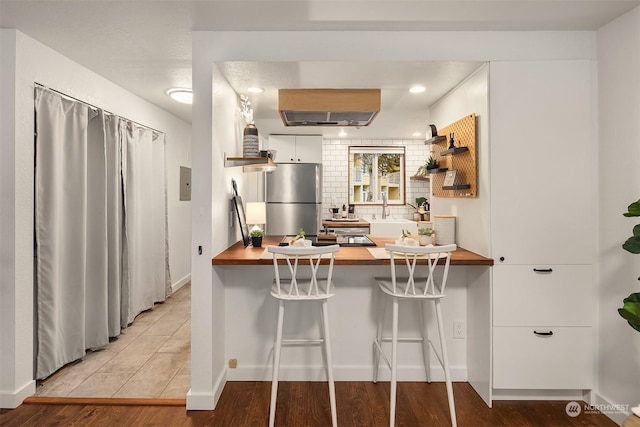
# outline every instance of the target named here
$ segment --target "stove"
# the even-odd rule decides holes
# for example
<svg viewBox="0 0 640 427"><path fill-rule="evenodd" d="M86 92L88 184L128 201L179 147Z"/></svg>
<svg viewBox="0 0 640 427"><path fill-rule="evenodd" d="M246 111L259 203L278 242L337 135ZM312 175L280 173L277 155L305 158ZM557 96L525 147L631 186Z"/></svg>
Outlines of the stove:
<svg viewBox="0 0 640 427"><path fill-rule="evenodd" d="M371 247L378 246L371 239L364 235L337 235L336 243L343 247ZM317 236L313 236L305 236L306 240L311 240L313 246L326 246L336 244L330 241L318 241ZM279 244L279 246L288 246L290 241L296 236L287 234Z"/></svg>

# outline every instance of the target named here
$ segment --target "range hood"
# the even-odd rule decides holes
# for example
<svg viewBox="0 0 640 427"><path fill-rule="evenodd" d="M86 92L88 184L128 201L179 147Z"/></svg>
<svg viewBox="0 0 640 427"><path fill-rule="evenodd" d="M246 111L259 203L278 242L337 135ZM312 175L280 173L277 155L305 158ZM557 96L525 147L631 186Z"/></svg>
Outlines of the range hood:
<svg viewBox="0 0 640 427"><path fill-rule="evenodd" d="M381 100L381 89L280 89L278 109L285 126L368 126L380 110Z"/></svg>

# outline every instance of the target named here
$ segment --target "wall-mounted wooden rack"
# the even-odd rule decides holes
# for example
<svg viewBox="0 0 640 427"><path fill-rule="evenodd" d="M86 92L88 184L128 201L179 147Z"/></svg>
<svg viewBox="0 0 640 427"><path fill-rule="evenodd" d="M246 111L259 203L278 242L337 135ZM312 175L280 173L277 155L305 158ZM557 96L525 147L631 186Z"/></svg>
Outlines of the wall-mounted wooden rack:
<svg viewBox="0 0 640 427"><path fill-rule="evenodd" d="M477 197L477 176L476 153L476 114L471 114L439 130L442 136L437 137L438 141L431 142L432 157L439 158L440 166L438 172L445 172L449 170L457 170L456 185L444 187L445 173L434 173L432 179L432 196L437 197ZM449 149L447 138L443 135L450 135L453 132L455 136L455 147Z"/></svg>

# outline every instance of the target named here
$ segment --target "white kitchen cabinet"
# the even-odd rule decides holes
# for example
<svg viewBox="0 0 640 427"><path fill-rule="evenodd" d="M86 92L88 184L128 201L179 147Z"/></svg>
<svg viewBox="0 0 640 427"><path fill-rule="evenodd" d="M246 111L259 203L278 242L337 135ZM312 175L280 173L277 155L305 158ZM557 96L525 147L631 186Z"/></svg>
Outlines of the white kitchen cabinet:
<svg viewBox="0 0 640 427"><path fill-rule="evenodd" d="M591 344L591 327L554 327L533 326L529 327L494 327L494 388L501 389L590 389L592 385L593 350Z"/></svg>
<svg viewBox="0 0 640 427"><path fill-rule="evenodd" d="M595 205L593 196L595 161L595 81L591 61L568 61L500 62L490 64L491 252L495 262L492 281L493 331L493 390L525 390L554 389L579 390L592 388L594 347L592 326L595 314L595 294L592 267L595 244Z"/></svg>
<svg viewBox="0 0 640 427"><path fill-rule="evenodd" d="M493 318L493 326L529 326L533 325L552 326L591 326L596 301L591 293L593 272L591 265L553 265L508 265L498 266L494 269L493 280L494 303Z"/></svg>
<svg viewBox="0 0 640 427"><path fill-rule="evenodd" d="M276 150L276 156L275 161L281 163L322 163L322 135L270 135L268 140L269 150Z"/></svg>
<svg viewBox="0 0 640 427"><path fill-rule="evenodd" d="M595 137L593 104L595 95L590 61L543 61L537 62L492 63L490 71L491 163L491 189L492 255L496 260L503 256L505 264L561 263L576 264L591 263L595 237L594 215L597 208L594 203Z"/></svg>

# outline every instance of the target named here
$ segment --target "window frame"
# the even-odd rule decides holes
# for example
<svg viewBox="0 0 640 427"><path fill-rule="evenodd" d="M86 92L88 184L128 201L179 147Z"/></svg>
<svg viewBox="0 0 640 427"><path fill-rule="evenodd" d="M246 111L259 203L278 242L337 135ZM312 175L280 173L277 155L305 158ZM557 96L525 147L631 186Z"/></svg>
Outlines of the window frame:
<svg viewBox="0 0 640 427"><path fill-rule="evenodd" d="M366 206L383 205L382 192L385 187L388 195L386 205L396 205L401 206L406 204L406 146L393 145L395 146L349 146L348 155L348 188L349 204ZM399 164L399 170L383 176L380 172L379 157L386 154L392 154L400 155ZM377 170L378 174L366 173L361 166L359 171L356 165L356 158L353 156L359 154L369 154L374 156L371 162L370 171ZM371 201L362 200L364 196L364 192L366 192L366 197L373 196ZM388 177L385 182L384 176ZM364 184L367 180L368 177L368 184ZM390 178L393 182L388 182Z"/></svg>

